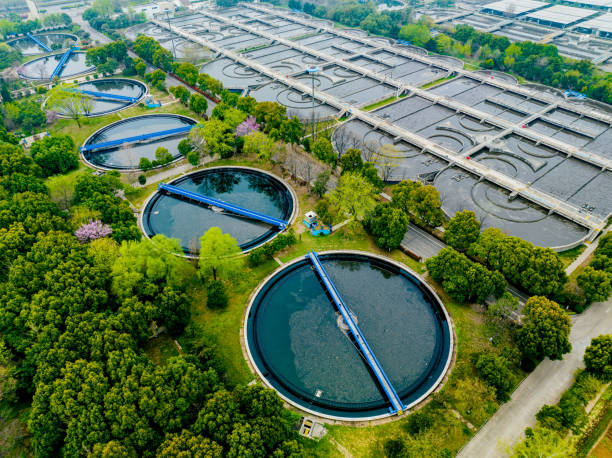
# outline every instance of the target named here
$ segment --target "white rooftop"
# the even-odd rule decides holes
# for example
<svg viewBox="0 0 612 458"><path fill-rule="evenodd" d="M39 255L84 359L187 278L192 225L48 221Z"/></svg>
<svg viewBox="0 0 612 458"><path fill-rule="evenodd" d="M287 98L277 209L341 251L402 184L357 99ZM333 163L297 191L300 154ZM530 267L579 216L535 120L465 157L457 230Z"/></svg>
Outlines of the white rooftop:
<svg viewBox="0 0 612 458"><path fill-rule="evenodd" d="M565 25L571 24L580 20L588 18L597 14L597 11L560 5L555 5L548 8L530 13L529 13L524 17L557 23Z"/></svg>
<svg viewBox="0 0 612 458"><path fill-rule="evenodd" d="M612 33L612 13L606 13L602 15L586 21L579 24L580 28L595 29L606 32Z"/></svg>
<svg viewBox="0 0 612 458"><path fill-rule="evenodd" d="M485 5L481 8L500 12L508 15L515 16L549 5L549 3L535 0L501 0Z"/></svg>
<svg viewBox="0 0 612 458"><path fill-rule="evenodd" d="M571 3L589 5L597 7L612 7L612 0L564 0Z"/></svg>

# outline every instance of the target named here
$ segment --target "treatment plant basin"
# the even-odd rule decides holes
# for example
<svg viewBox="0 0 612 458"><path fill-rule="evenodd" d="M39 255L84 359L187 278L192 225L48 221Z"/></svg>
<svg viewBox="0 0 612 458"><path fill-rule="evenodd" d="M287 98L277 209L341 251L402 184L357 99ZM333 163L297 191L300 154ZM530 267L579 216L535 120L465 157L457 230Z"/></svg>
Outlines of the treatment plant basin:
<svg viewBox="0 0 612 458"><path fill-rule="evenodd" d="M77 37L74 35L66 33L53 32L49 33L35 34L34 36L45 45L52 49L55 46L59 45L63 48L73 46L77 41ZM30 38L26 36L5 42L10 46L16 49L24 56L31 56L48 53L47 51ZM68 46L64 46L68 39L70 44Z"/></svg>
<svg viewBox="0 0 612 458"><path fill-rule="evenodd" d="M300 258L274 272L254 294L246 314L245 337L249 359L262 379L288 402L301 410L326 418L358 421L390 416L390 404L357 346L351 339L347 326L331 301L309 259ZM451 321L441 301L428 286L406 267L394 261L367 253L340 251L319 254L323 266L390 382L406 408L413 406L429 395L440 383L449 367L453 351L453 334Z"/></svg>
<svg viewBox="0 0 612 458"><path fill-rule="evenodd" d="M61 60L63 53L58 53L32 60L22 65L16 72L23 78L34 80L49 80L55 69ZM61 73L61 78L67 78L86 73L95 69L95 66L86 65L86 52L73 52L68 59Z"/></svg>
<svg viewBox="0 0 612 458"><path fill-rule="evenodd" d="M139 81L125 78L109 78L107 79L94 80L78 84L78 90L83 91L93 91L101 94L116 95L128 97L135 99L134 101L120 100L110 98L105 98L101 95L92 98L91 110L84 116L93 117L104 115L118 111L128 107L138 102L145 94L147 90L145 84ZM58 110L58 114L62 116L71 116L69 114Z"/></svg>
<svg viewBox="0 0 612 458"><path fill-rule="evenodd" d="M180 157L178 146L181 140L187 136L189 132L184 132L173 135L152 138L146 141L124 143L117 146L104 147L93 151L82 152L83 159L92 166L97 168L127 171L128 170L138 170L140 159L144 157L151 161L155 160L156 148L165 147L175 160ZM123 119L110 124L93 133L85 142L83 147L89 147L93 145L126 138L191 126L197 124L196 120L185 116L174 114L150 114Z"/></svg>
<svg viewBox="0 0 612 458"><path fill-rule="evenodd" d="M197 255L199 251L199 239L210 227L219 227L223 233L228 233L235 239L242 250L247 251L275 237L280 230L268 224L237 215L163 191L157 190L145 204L141 222L142 231L150 238L160 233L171 238L179 239L185 253L189 255ZM267 172L261 170L242 167L213 167L182 176L169 184L180 188L255 211L268 216L291 222L297 212L297 199L288 184Z"/></svg>

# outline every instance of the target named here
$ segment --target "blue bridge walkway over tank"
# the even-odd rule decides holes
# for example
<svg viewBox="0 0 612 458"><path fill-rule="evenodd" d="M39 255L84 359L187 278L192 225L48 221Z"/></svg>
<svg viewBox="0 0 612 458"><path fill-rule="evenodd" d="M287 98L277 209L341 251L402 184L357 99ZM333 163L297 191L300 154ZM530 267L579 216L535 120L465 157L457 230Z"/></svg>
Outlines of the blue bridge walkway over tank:
<svg viewBox="0 0 612 458"><path fill-rule="evenodd" d="M156 138L170 136L188 132L194 127L190 125L177 128L160 131L129 137L97 143L82 146L80 149L81 152L87 152L102 149L106 149L121 145L128 143L136 143Z"/></svg>
<svg viewBox="0 0 612 458"><path fill-rule="evenodd" d="M341 314L359 348L361 353L371 369L390 402L392 406L389 408L392 413L402 414L404 409L401 399L395 390L367 342L361 331L355 322L343 300L326 272L315 251L310 251L306 256L312 263L325 288L329 294L336 307Z"/></svg>
<svg viewBox="0 0 612 458"><path fill-rule="evenodd" d="M50 77L51 80L57 76L60 76L66 63L73 52L79 49L79 47L72 47L65 51L65 52L62 56L59 63L58 64L52 73Z"/></svg>
<svg viewBox="0 0 612 458"><path fill-rule="evenodd" d="M85 90L74 88L64 89L69 92L75 92L90 96L94 98L101 99L105 99L121 101L129 102L133 103L137 101L139 98L121 95L117 94Z"/></svg>
<svg viewBox="0 0 612 458"><path fill-rule="evenodd" d="M162 183L157 188L166 192L188 198L198 202L217 207L248 218L261 221L278 227L283 230L287 227L288 223L287 221L266 215L229 203L207 196L193 192L174 186Z"/></svg>
<svg viewBox="0 0 612 458"><path fill-rule="evenodd" d="M52 51L50 47L43 43L36 37L30 33L29 32L25 35L29 38L42 48L47 52L51 52Z"/></svg>

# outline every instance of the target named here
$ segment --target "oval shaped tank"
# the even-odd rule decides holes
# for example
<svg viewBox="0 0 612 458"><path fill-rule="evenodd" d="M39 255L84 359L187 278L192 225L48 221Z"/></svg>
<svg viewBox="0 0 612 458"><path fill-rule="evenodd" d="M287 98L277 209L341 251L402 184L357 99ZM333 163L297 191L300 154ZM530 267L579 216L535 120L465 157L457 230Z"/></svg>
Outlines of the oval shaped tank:
<svg viewBox="0 0 612 458"><path fill-rule="evenodd" d="M91 97L92 101L91 111L85 115L91 117L100 116L121 110L137 103L145 94L147 89L145 84L136 80L120 78L108 78L80 83L77 88L85 93L85 95ZM62 116L69 116L69 113L64 113L60 111L58 113ZM133 100L125 100L126 97ZM115 98L112 96L120 96Z"/></svg>
<svg viewBox="0 0 612 458"><path fill-rule="evenodd" d="M24 64L16 71L22 78L36 80L49 80L65 53L59 53L38 58ZM87 65L85 61L86 57L86 52L73 52L69 57L61 73L61 78L66 78L75 76L92 71L96 67Z"/></svg>
<svg viewBox="0 0 612 458"><path fill-rule="evenodd" d="M90 136L83 145L81 152L84 161L94 167L105 169L113 169L122 171L133 170L139 170L139 163L142 157L152 161L156 160L155 153L158 147L165 147L175 160L180 157L178 146L179 142L188 135L188 132L183 132L158 136L153 135L149 138L137 138L150 134L161 133L195 125L198 121L185 116L173 114L151 114L124 119L108 125L102 128ZM114 145L105 145L109 142L114 142L123 139L130 139L126 142ZM84 148L92 149L84 152ZM99 149L93 145L100 145Z"/></svg>
<svg viewBox="0 0 612 458"><path fill-rule="evenodd" d="M219 227L223 233L229 233L237 242L243 251L248 251L270 240L279 233L279 229L269 224L240 216L163 191L156 191L145 205L141 220L142 231L150 238L158 234L179 239L185 253L192 256L199 255L199 239L210 227ZM265 171L242 167L214 167L191 173L177 179L169 184L179 188L223 201L275 218L291 222L297 210L297 199L287 183Z"/></svg>
<svg viewBox="0 0 612 458"><path fill-rule="evenodd" d="M259 288L246 312L245 339L249 359L261 378L287 401L301 410L326 418L359 421L389 416L392 403L383 386L338 309L333 303L309 259L301 258L275 271ZM346 306L367 345L399 398L404 410L420 402L438 386L449 367L453 350L453 338L451 321L441 301L428 286L406 267L392 260L360 252L329 252L320 255L320 261Z"/></svg>
<svg viewBox="0 0 612 458"><path fill-rule="evenodd" d="M67 33L53 32L47 33L33 34L34 37L49 48L56 50L76 45L77 40L77 36ZM30 56L42 54L49 52L29 37L25 36L5 42L10 46L16 49L24 56Z"/></svg>

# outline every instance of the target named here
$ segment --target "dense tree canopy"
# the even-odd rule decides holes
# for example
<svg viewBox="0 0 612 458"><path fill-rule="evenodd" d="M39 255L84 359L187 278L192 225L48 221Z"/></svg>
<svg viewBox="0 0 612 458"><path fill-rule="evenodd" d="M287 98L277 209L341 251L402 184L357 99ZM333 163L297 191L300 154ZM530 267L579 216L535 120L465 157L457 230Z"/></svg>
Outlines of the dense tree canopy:
<svg viewBox="0 0 612 458"><path fill-rule="evenodd" d="M473 211L465 210L455 214L449 221L445 229L444 236L444 240L447 244L460 251L466 251L478 238L480 234L480 222L478 221Z"/></svg>
<svg viewBox="0 0 612 458"><path fill-rule="evenodd" d="M593 338L590 345L586 348L584 358L585 365L588 371L605 381L612 381L612 335L607 334Z"/></svg>
<svg viewBox="0 0 612 458"><path fill-rule="evenodd" d="M571 351L572 346L569 340L571 325L570 319L566 312L555 302L540 296L532 296L527 302L523 310L524 320L523 325L518 334L518 343L524 355L538 361L546 357L553 359L562 359L563 355Z"/></svg>
<svg viewBox="0 0 612 458"><path fill-rule="evenodd" d="M55 135L44 138L33 143L30 149L30 153L35 162L40 166L44 174L48 176L60 173L65 173L71 170L78 168L78 156L74 149L74 143L72 137L65 135Z"/></svg>
<svg viewBox="0 0 612 458"><path fill-rule="evenodd" d="M380 247L389 251L398 247L402 241L409 226L409 217L401 210L393 206L389 203L383 203L377 205L374 209L368 216L366 220L366 228L374 237L376 244Z"/></svg>
<svg viewBox="0 0 612 458"><path fill-rule="evenodd" d="M393 190L392 203L397 207L403 210L406 214L413 215L414 219L420 224L432 227L440 226L443 223L444 217L441 207L439 192L431 185L423 185L419 182L404 180L396 185Z"/></svg>

